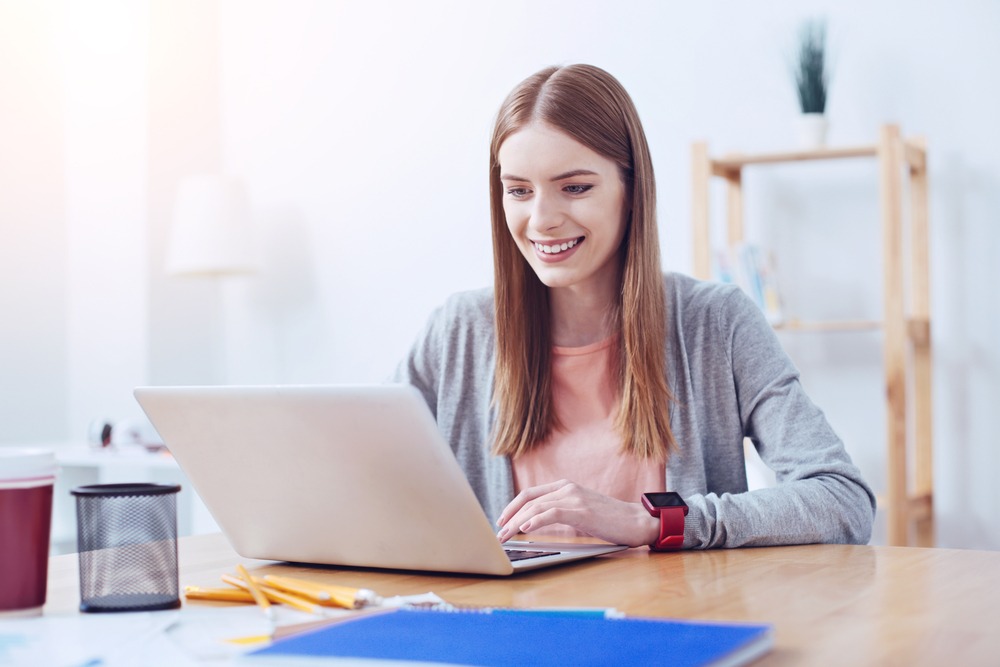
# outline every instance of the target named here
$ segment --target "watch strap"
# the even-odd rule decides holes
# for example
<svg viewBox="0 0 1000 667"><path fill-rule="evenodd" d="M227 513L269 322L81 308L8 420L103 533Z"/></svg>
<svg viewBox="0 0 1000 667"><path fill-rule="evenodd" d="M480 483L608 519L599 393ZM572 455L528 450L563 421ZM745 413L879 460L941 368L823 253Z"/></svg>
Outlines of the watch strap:
<svg viewBox="0 0 1000 667"><path fill-rule="evenodd" d="M685 507L668 507L659 509L660 531L656 541L650 545L650 549L656 551L672 551L681 549L684 541Z"/></svg>

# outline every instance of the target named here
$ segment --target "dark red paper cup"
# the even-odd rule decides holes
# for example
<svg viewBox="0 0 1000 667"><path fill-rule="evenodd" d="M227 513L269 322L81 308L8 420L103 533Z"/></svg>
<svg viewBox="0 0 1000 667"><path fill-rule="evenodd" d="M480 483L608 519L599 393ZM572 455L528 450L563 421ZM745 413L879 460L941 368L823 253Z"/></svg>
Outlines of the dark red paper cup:
<svg viewBox="0 0 1000 667"><path fill-rule="evenodd" d="M44 449L0 447L0 617L39 615L46 599L53 491L56 467L54 454Z"/></svg>

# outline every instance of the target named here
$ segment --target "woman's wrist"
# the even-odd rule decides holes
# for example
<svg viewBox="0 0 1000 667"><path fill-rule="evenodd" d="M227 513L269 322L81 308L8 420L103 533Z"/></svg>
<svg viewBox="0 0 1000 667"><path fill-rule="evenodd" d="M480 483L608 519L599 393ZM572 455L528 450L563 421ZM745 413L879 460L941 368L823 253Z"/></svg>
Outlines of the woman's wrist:
<svg viewBox="0 0 1000 667"><path fill-rule="evenodd" d="M660 533L660 522L659 518L651 516L647 510L639 503L635 504L637 513L638 525L636 533L637 537L635 543L629 546L634 547L653 544L658 540Z"/></svg>

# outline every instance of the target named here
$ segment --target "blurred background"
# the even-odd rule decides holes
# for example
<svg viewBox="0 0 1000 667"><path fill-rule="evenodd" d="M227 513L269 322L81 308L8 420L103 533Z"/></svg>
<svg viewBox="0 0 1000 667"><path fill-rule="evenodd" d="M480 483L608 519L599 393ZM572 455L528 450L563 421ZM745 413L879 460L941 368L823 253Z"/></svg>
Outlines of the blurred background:
<svg viewBox="0 0 1000 667"><path fill-rule="evenodd" d="M1000 398L1000 128L996 110L1000 100L1000 5L990 0L702 2L551 0L545 2L148 0L0 0L0 444L85 443L95 420L142 422L130 390L145 384L378 383L390 373L432 311L451 292L489 285L492 279L487 176L488 140L495 112L506 93L523 78L548 64L593 63L613 73L631 93L645 126L657 175L660 236L665 270L692 271L691 144L706 140L712 155L793 150L799 110L790 65L803 21L826 20L831 74L827 114L830 147L874 144L881 124L898 122L904 136L924 136L928 144L937 543L945 547L1000 549L1000 448L996 444ZM881 263L877 163L864 159L755 169L744 178L747 234L772 252L784 312L810 318L881 317ZM778 334L802 372L805 387L824 411L873 485L884 491L886 425L880 332ZM192 275L167 267L182 185L198 174L222 174L241 184L243 224L235 232L253 248L251 262ZM713 215L721 228L725 192L713 189Z"/></svg>

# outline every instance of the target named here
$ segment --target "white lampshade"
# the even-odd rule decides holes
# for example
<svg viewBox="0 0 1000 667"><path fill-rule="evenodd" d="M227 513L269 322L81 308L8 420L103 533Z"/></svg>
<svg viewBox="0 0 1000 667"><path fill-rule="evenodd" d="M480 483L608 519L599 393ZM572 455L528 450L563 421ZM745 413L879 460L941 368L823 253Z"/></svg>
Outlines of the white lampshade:
<svg viewBox="0 0 1000 667"><path fill-rule="evenodd" d="M255 244L249 214L249 205L245 190L237 180L219 175L204 174L186 177L179 185L167 253L165 269L169 275L216 275L253 272L256 268Z"/></svg>

